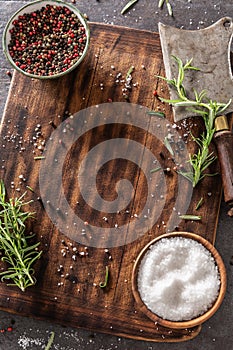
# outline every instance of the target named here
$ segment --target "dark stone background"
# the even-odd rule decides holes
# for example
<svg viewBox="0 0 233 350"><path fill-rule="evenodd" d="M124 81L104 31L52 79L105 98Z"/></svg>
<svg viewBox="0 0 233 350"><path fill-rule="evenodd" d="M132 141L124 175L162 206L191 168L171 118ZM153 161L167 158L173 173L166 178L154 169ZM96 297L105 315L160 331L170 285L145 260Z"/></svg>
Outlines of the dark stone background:
<svg viewBox="0 0 233 350"><path fill-rule="evenodd" d="M228 280L227 292L223 304L214 316L204 324L201 333L192 341L181 343L156 343L137 341L70 328L28 318L13 315L0 311L0 330L12 326L14 330L0 333L0 350L13 350L22 349L31 350L44 349L51 331L55 331L55 339L51 349L62 350L111 350L115 349L122 350L216 350L222 349L233 350L233 267L230 263L233 255L233 219L227 215L228 207L222 202L216 242L216 246L224 261L227 269ZM227 16L233 17L233 3L229 0L169 0L173 8L174 17L168 16L166 6L162 9L158 9L158 0L139 0L135 6L125 15L121 15L121 10L128 0L121 1L107 0L76 1L76 5L82 12L87 14L90 21L100 22L148 30L157 31L157 25L159 21L168 24L186 29L194 30L207 27L222 17ZM1 48L0 53L0 114L2 116L11 80L5 72L11 68L6 61ZM8 18L27 1L0 0L0 31L1 37Z"/></svg>

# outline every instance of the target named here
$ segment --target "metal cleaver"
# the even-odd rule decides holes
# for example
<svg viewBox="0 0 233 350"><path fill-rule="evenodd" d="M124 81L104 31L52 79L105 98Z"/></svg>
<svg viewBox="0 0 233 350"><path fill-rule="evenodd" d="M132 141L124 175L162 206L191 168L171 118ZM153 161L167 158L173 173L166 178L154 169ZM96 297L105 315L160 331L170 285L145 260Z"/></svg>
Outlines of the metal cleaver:
<svg viewBox="0 0 233 350"><path fill-rule="evenodd" d="M218 102L227 103L232 100L225 113L229 113L233 112L233 77L231 68L230 53L231 43L233 35L233 22L231 17L224 17L212 25L204 29L198 30L185 30L159 23L159 31L166 76L169 80L177 77L178 71L177 65L172 56L178 57L185 63L192 58L192 65L199 68L199 71L188 71L184 81L187 96L194 99L193 89L199 92L205 89L209 98ZM233 204L233 135L229 127L226 116L218 116L215 121L215 127L216 131L214 137L220 163L225 202ZM173 107L174 119L175 122L194 115L184 107ZM171 99L177 99L176 92L170 88L170 95Z"/></svg>

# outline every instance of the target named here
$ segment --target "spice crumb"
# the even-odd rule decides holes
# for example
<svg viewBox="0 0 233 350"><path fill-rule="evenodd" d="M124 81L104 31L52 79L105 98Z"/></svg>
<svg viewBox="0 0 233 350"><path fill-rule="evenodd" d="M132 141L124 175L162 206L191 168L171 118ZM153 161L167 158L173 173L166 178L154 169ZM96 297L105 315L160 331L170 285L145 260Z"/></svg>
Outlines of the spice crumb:
<svg viewBox="0 0 233 350"><path fill-rule="evenodd" d="M6 75L7 75L11 78L12 77L12 73L8 70L6 71Z"/></svg>
<svg viewBox="0 0 233 350"><path fill-rule="evenodd" d="M229 209L227 214L229 217L233 217L233 207Z"/></svg>

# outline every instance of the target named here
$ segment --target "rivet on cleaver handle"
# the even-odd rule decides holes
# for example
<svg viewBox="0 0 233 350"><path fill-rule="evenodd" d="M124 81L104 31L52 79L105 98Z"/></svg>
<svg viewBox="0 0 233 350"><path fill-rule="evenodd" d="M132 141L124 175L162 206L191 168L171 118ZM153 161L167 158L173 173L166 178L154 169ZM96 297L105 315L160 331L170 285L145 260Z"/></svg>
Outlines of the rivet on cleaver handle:
<svg viewBox="0 0 233 350"><path fill-rule="evenodd" d="M193 57L192 64L200 69L200 71L187 71L184 83L185 89L188 97L194 99L193 89L199 92L203 90L207 90L207 96L211 99L223 103L228 103L232 98L232 101L225 113L233 112L233 77L231 68L230 55L230 49L233 32L233 22L231 17L224 17L209 27L199 30L185 30L159 23L159 31L166 76L169 80L177 77L178 70L177 65L172 56L180 58L185 63ZM175 122L194 115L189 112L183 107L175 107L173 110ZM176 92L171 88L170 93L171 99L177 99Z"/></svg>

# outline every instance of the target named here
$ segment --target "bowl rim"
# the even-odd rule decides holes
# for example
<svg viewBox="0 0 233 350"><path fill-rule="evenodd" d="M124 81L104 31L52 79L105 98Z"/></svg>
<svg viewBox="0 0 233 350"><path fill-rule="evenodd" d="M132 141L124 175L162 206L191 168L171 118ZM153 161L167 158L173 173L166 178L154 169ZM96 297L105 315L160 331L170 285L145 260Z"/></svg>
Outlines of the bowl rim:
<svg viewBox="0 0 233 350"><path fill-rule="evenodd" d="M191 328L202 324L214 314L220 306L224 298L226 290L227 283L227 279L226 270L224 263L220 255L217 250L212 243L200 235L195 233L182 231L183 232L173 232L161 235L157 237L151 241L142 249L137 257L133 267L132 276L132 292L138 308L142 312L153 321L157 324L157 323L168 328L181 329ZM139 267L142 259L145 255L149 248L151 246L163 238L179 237L178 236L186 238L192 239L203 245L213 256L218 267L220 279L220 286L218 295L212 306L203 314L194 318L190 320L177 321L173 321L166 319L164 319L151 311L145 304L141 298L140 294L137 287L137 280Z"/></svg>
<svg viewBox="0 0 233 350"><path fill-rule="evenodd" d="M9 19L4 29L2 39L2 43L3 51L8 61L13 67L15 69L19 72L31 78L43 80L54 79L61 77L69 73L77 67L82 61L86 55L90 42L90 29L86 19L79 9L74 6L73 4L67 3L61 0L35 0L20 7ZM50 75L42 76L36 75L28 73L21 69L17 66L12 58L9 53L7 44L6 39L7 33L14 19L18 17L21 12L27 13L26 9L29 9L28 13L30 13L30 7L36 6L40 4L42 8L44 4L53 4L59 6L63 6L68 8L76 14L83 25L85 29L86 36L87 38L85 47L82 56L69 68L65 71L60 73L49 76Z"/></svg>

